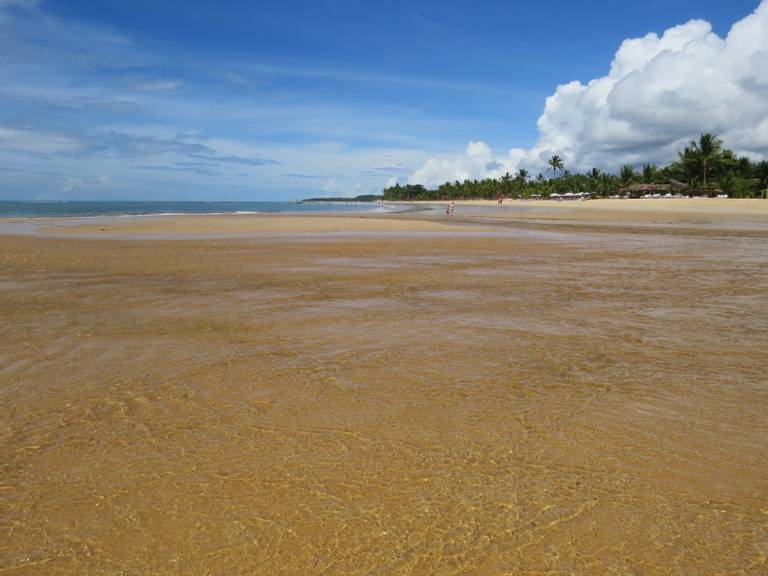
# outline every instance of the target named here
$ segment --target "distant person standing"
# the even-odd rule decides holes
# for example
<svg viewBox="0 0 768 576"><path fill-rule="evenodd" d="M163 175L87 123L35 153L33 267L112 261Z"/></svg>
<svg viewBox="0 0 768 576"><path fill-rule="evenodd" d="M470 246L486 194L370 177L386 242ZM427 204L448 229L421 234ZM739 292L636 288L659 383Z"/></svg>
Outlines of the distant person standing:
<svg viewBox="0 0 768 576"><path fill-rule="evenodd" d="M449 206L449 215L453 215L455 207L455 203L452 200Z"/></svg>

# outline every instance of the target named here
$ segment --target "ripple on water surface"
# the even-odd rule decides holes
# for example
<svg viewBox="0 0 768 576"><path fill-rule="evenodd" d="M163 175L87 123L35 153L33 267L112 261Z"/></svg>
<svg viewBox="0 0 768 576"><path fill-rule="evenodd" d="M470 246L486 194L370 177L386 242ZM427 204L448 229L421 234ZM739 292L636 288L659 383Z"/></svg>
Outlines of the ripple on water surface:
<svg viewBox="0 0 768 576"><path fill-rule="evenodd" d="M625 243L561 245L517 238L427 239L357 239L344 242L289 242L219 243L87 242L8 238L0 283L0 360L1 568L13 574L597 574L762 574L766 571L768 495L765 358L768 318L760 296L768 282L768 268L710 239L666 238L662 249L651 236ZM765 251L767 242L754 240L748 249Z"/></svg>

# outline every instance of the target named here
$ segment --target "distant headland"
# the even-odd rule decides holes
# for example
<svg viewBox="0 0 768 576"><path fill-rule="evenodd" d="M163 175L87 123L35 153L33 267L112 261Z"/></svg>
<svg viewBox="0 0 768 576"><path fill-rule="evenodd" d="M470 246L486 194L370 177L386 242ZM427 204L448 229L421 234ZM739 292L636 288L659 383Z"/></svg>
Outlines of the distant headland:
<svg viewBox="0 0 768 576"><path fill-rule="evenodd" d="M341 202L345 203L356 202L374 202L383 200L383 195L367 194L369 195L360 195L353 197L321 197L304 199L299 202L303 203L322 202L322 203L335 202Z"/></svg>

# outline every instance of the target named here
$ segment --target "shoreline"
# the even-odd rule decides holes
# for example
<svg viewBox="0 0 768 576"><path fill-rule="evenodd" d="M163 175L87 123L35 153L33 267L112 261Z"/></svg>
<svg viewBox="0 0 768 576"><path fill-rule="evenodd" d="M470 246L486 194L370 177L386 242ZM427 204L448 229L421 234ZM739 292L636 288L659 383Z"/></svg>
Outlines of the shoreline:
<svg viewBox="0 0 768 576"><path fill-rule="evenodd" d="M111 216L80 218L67 217L36 219L15 218L11 219L0 219L0 236L23 236L124 239L128 238L157 239L271 238L282 235L294 236L328 235L333 236L366 235L439 234L469 232L490 232L490 228L477 223L455 222L425 218L395 217L395 213L347 214L308 214L286 213L254 214L212 214L156 215L131 217Z"/></svg>
<svg viewBox="0 0 768 576"><path fill-rule="evenodd" d="M19 235L67 238L140 239L154 240L301 237L419 236L506 235L527 235L533 231L586 232L592 231L622 233L677 230L707 232L768 233L768 201L749 199L640 199L632 200L548 201L507 201L502 205L486 200L455 200L456 212L451 217L444 214L445 202L388 203L384 205L397 210L346 213L336 212L209 213L35 217L0 217L0 236Z"/></svg>

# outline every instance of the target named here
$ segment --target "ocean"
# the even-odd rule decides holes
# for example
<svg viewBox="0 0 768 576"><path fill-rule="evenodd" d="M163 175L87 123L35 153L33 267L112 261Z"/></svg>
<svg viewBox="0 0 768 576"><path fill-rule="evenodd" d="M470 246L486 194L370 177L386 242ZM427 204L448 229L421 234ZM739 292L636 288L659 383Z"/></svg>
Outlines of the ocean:
<svg viewBox="0 0 768 576"><path fill-rule="evenodd" d="M314 202L310 203L253 201L249 202L156 201L53 201L49 202L37 201L0 201L0 217L69 217L169 214L259 213L304 212L345 212L382 211L387 209L374 203L352 202L348 203L334 202Z"/></svg>

